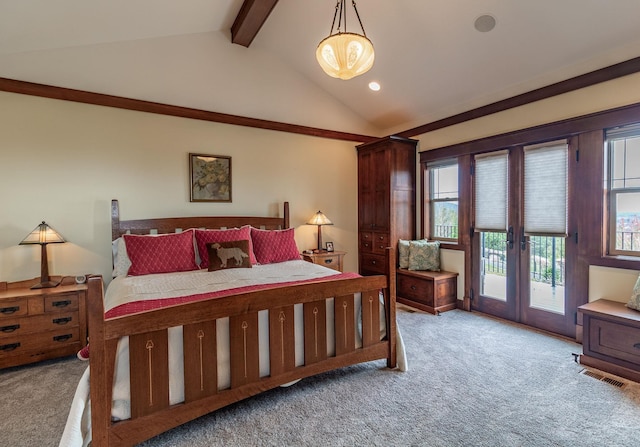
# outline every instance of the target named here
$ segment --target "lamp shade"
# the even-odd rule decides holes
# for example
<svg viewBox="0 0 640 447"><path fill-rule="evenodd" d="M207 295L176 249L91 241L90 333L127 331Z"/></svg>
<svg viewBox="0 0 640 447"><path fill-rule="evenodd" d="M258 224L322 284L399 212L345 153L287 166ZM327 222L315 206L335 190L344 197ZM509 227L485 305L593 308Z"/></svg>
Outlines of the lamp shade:
<svg viewBox="0 0 640 447"><path fill-rule="evenodd" d="M316 57L319 64L325 73L332 77L347 80L359 75L366 73L373 65L375 57L373 45L369 39L363 35L345 32L335 34L328 37L321 41L316 50Z"/></svg>
<svg viewBox="0 0 640 447"><path fill-rule="evenodd" d="M37 244L62 243L66 242L64 238L56 231L52 228L44 221L39 225L20 242L20 245Z"/></svg>
<svg viewBox="0 0 640 447"><path fill-rule="evenodd" d="M306 224L310 225L333 225L333 223L320 211L319 211L313 215Z"/></svg>

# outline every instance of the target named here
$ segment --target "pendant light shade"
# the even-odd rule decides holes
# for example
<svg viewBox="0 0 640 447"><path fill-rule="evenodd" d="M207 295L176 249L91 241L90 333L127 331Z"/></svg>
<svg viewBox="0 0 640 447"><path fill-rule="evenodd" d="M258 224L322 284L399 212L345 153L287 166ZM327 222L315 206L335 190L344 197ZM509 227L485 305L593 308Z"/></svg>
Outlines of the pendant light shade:
<svg viewBox="0 0 640 447"><path fill-rule="evenodd" d="M355 0L351 1L362 30L362 34L346 32L346 11L345 0L337 0L336 11L329 36L321 41L316 50L316 57L322 69L331 77L347 80L365 73L373 66L375 57L373 45L366 35L356 7ZM338 26L335 34L334 29L336 18L338 18ZM344 31L341 30L344 22Z"/></svg>

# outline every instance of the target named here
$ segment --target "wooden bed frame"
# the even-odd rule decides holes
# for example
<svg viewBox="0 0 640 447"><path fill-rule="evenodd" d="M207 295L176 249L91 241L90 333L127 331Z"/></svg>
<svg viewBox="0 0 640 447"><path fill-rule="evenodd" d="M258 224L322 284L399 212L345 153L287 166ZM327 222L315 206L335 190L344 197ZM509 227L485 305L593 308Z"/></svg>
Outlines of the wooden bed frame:
<svg viewBox="0 0 640 447"><path fill-rule="evenodd" d="M298 379L350 365L385 358L390 369L396 366L395 275L395 252L387 248L387 275L307 283L274 289L242 293L228 297L200 301L104 320L103 283L101 276L89 277L88 311L90 346L90 382L92 441L93 447L134 445L191 420L230 404ZM154 229L161 234L189 228L229 228L249 224L259 228L278 229L289 227L289 206L285 201L283 217L190 217L120 221L118 200L112 200L112 236L114 240L125 233L148 234ZM111 421L111 410L117 342L123 336L130 336L131 390L131 419L117 422ZM185 403L169 405L167 328L184 326L184 361ZM207 369L205 365L216 365L215 342L203 346L203 338L216 336L216 319L229 317L231 367L231 388L223 390L217 390L216 367ZM269 310L270 376L259 378L257 321L260 310ZM304 365L295 367L293 310L296 303L304 303ZM326 350L326 322L325 302L326 298L335 298L335 356L328 356ZM362 347L356 348L355 338L357 329L354 323L354 293L360 292L362 301ZM387 335L381 342L378 329L380 319L379 290L384 292Z"/></svg>

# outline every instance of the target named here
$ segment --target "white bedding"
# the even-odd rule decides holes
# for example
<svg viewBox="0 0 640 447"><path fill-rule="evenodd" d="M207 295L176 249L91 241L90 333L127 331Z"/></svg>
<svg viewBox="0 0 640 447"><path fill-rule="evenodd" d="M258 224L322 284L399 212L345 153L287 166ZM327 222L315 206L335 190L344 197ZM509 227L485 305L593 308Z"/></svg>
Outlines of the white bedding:
<svg viewBox="0 0 640 447"><path fill-rule="evenodd" d="M278 283L321 278L337 274L335 270L301 260L265 265L257 265L252 268L229 269L212 272L204 270L199 271L129 277L117 277L110 283L105 296L105 312L132 300L146 300L194 295L200 293L270 283ZM60 444L61 447L87 446L91 438L90 424L89 373L88 367L79 383ZM119 341L116 363L116 378L114 388L112 418L117 419L128 419L130 415L130 402L128 336ZM170 404L184 402L182 335L182 327L169 328ZM228 318L217 320L217 345L218 389L224 389L230 386ZM269 376L268 327L268 312L263 310L259 313L260 377ZM303 305L295 305L295 349L296 367L304 362ZM333 333L333 299L328 299L327 304L327 346L329 355L333 355L334 346ZM406 360L402 340L398 330L398 365L401 370L406 370ZM360 314L360 299L357 295L355 317L357 322ZM385 334L384 313L381 312L381 337ZM362 344L359 338L356 343Z"/></svg>

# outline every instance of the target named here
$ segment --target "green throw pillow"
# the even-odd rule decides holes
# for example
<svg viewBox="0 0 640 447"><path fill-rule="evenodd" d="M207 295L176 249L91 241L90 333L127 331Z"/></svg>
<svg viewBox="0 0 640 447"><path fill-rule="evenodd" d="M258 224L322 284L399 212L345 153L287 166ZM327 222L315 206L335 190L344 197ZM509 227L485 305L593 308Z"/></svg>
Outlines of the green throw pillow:
<svg viewBox="0 0 640 447"><path fill-rule="evenodd" d="M399 256L398 262L399 264L399 268L407 269L409 266L409 246L410 240L404 240L400 239L398 242L398 248Z"/></svg>
<svg viewBox="0 0 640 447"><path fill-rule="evenodd" d="M640 311L640 275L637 280L633 289L631 298L629 302L627 303L627 307Z"/></svg>
<svg viewBox="0 0 640 447"><path fill-rule="evenodd" d="M440 271L440 241L429 242L424 240L409 241L409 270L421 270Z"/></svg>

